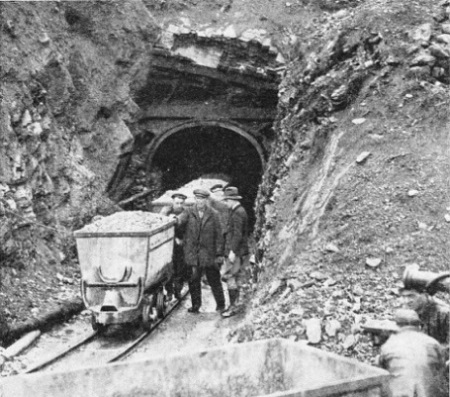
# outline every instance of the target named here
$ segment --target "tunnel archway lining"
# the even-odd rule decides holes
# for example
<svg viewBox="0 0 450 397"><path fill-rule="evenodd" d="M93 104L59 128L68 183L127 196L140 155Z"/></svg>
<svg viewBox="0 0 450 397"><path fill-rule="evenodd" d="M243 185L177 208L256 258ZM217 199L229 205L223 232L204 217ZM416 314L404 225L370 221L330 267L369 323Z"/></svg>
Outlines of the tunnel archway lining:
<svg viewBox="0 0 450 397"><path fill-rule="evenodd" d="M198 127L220 127L234 132L240 135L250 142L257 152L260 158L262 169L265 169L265 159L264 152L261 146L252 135L239 126L227 122L217 121L192 121L183 123L169 129L155 139L152 143L149 149L149 153L147 159L147 164L148 168L151 168L155 154L157 153L158 149L165 140L174 134L185 129L190 129Z"/></svg>

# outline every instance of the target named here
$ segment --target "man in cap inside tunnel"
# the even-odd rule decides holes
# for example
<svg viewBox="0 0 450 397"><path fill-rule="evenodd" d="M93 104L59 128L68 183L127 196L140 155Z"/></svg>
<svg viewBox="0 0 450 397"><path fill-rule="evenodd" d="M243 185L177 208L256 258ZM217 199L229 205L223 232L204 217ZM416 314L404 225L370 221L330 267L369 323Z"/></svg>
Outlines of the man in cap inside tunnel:
<svg viewBox="0 0 450 397"><path fill-rule="evenodd" d="M228 204L230 211L228 217L227 229L225 239L225 263L222 270L222 280L227 284L230 304L227 310L222 313L222 317L230 317L238 312L238 301L241 287L244 282L245 268L249 258L248 235L248 217L246 211L240 203L241 197L236 187L227 187L225 190L224 201Z"/></svg>
<svg viewBox="0 0 450 397"><path fill-rule="evenodd" d="M379 361L380 366L388 370L391 374L390 386L392 397L441 397L448 396L448 387L446 383L444 371L445 367L443 349L435 339L421 332L420 325L420 320L415 310L400 309L395 312L395 320L399 328L399 332L389 337L386 343L382 346Z"/></svg>
<svg viewBox="0 0 450 397"><path fill-rule="evenodd" d="M184 250L185 260L190 274L189 289L191 297L192 307L187 310L192 313L198 313L202 304L201 293L201 278L203 273L205 273L215 299L217 311L223 311L225 307L225 302L223 290L220 278L220 266L223 261L223 237L218 212L212 208L208 203L209 192L203 189L194 189L195 202L194 206L186 211L186 213L180 215L179 220L179 225L185 225L185 239Z"/></svg>

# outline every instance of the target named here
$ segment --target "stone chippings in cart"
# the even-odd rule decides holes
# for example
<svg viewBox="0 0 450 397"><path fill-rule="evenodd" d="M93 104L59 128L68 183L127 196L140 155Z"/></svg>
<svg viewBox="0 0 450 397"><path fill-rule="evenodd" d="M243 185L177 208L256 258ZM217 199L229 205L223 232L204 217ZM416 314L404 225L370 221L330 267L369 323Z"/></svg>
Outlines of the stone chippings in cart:
<svg viewBox="0 0 450 397"><path fill-rule="evenodd" d="M170 218L159 214L141 211L123 211L96 220L91 224L84 226L79 232L92 233L123 232L138 232L151 230L163 225L170 221Z"/></svg>

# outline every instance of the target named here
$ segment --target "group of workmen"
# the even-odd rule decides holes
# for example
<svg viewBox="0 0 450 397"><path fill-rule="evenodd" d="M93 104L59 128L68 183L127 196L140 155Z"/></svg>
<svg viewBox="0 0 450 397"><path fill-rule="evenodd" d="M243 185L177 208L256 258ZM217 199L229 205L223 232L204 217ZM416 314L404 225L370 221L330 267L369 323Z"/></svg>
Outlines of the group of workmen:
<svg viewBox="0 0 450 397"><path fill-rule="evenodd" d="M171 205L163 208L161 213L176 219L173 261L174 272L172 278L166 285L167 294L169 299L175 298L179 299L184 282L188 281L192 305L187 311L191 313L199 313L202 302L201 288L202 284L202 277L206 277L206 281L210 287L216 303L216 310L224 317L231 317L239 312L239 297L242 286L249 256L248 235L248 217L246 211L240 202L242 198L239 194L238 188L231 186L226 187L217 183L208 190L200 188L194 190L195 203L191 208L185 205L187 196L180 192L174 192L171 197L173 201ZM229 297L229 304L227 308L222 282L226 283Z"/></svg>

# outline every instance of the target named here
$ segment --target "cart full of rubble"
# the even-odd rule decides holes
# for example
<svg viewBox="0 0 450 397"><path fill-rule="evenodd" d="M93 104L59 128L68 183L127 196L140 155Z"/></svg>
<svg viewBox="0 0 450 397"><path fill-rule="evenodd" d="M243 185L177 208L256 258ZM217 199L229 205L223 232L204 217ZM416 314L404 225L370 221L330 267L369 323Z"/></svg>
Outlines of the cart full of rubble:
<svg viewBox="0 0 450 397"><path fill-rule="evenodd" d="M74 233L76 241L81 274L81 293L85 306L92 312L92 325L95 330L101 330L111 324L121 324L142 321L144 327L149 328L154 320L164 317L166 305L164 293L164 286L173 273L172 258L175 221L162 215L140 211L123 211L97 220Z"/></svg>

